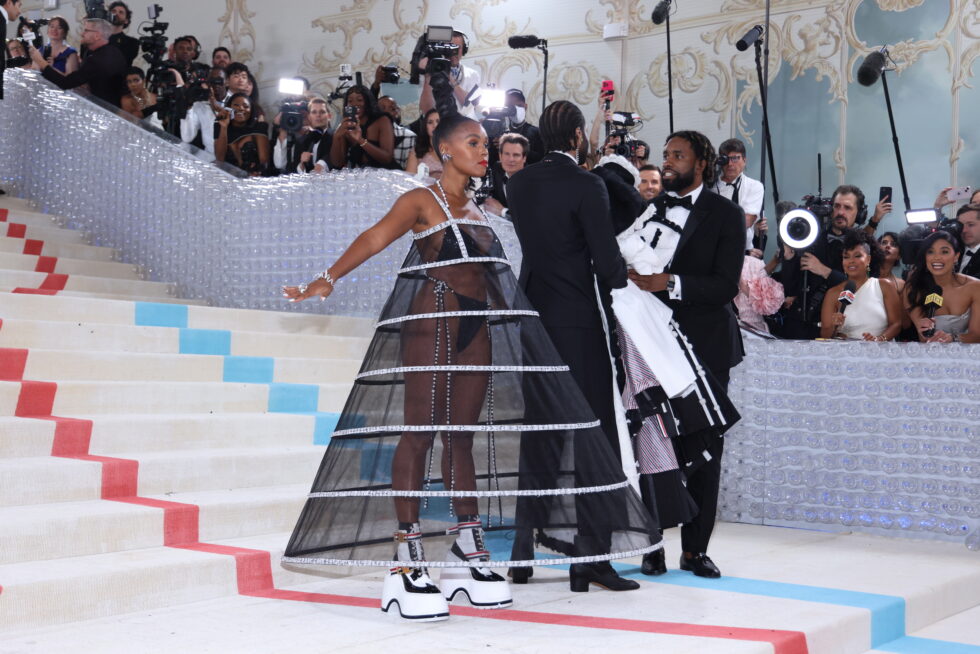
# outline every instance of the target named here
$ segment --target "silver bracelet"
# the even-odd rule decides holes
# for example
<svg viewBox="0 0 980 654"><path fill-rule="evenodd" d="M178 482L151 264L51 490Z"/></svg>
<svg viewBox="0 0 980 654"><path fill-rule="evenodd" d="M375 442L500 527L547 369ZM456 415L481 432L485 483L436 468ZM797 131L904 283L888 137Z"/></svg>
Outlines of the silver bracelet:
<svg viewBox="0 0 980 654"><path fill-rule="evenodd" d="M328 270L324 270L324 271L318 274L314 277L314 281L319 280L323 280L327 282L331 287L335 287L335 281L330 274Z"/></svg>

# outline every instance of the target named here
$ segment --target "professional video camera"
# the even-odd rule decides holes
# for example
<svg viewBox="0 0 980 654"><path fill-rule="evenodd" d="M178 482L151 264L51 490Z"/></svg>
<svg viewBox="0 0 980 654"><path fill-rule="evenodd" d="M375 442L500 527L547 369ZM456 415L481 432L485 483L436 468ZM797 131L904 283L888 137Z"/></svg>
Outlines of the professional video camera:
<svg viewBox="0 0 980 654"><path fill-rule="evenodd" d="M516 116L516 106L507 106L505 91L491 88L482 91L479 97L474 102L487 109L487 114L482 123L488 139L492 141L511 130L511 119Z"/></svg>
<svg viewBox="0 0 980 654"><path fill-rule="evenodd" d="M305 88L304 80L291 78L281 78L279 82L279 91L286 96L280 106L280 120L279 125L281 129L285 130L288 136L294 137L303 129L308 111L308 104L303 95Z"/></svg>
<svg viewBox="0 0 980 654"><path fill-rule="evenodd" d="M400 80L400 73L397 65L382 66L383 76L380 83L397 84Z"/></svg>
<svg viewBox="0 0 980 654"><path fill-rule="evenodd" d="M421 75L430 75L430 85L444 82L448 85L448 74L451 68L450 57L456 54L458 46L452 43L453 31L452 26L427 26L426 32L418 40L412 55L411 62L410 82L418 85ZM420 62L424 57L428 60L425 69L421 69Z"/></svg>
<svg viewBox="0 0 980 654"><path fill-rule="evenodd" d="M934 209L925 209L906 212L908 227L899 234L899 248L902 263L907 266L913 265L922 242L932 233L938 231L947 231L962 240L962 224L957 218L947 218L940 212Z"/></svg>
<svg viewBox="0 0 980 654"><path fill-rule="evenodd" d="M607 138L616 137L620 137L620 143L616 146L615 153L628 159L635 157L639 143L633 134L642 128L643 123L638 114L625 112L614 112L612 116L612 128L609 132Z"/></svg>
<svg viewBox="0 0 980 654"><path fill-rule="evenodd" d="M100 19L112 23L114 23L105 5L104 0L85 0L85 19Z"/></svg>

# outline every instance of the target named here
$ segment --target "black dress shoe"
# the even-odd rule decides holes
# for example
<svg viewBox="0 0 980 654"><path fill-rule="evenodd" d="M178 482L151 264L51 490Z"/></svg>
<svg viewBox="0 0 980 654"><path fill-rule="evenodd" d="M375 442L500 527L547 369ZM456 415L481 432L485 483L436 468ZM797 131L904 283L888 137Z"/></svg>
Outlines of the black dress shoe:
<svg viewBox="0 0 980 654"><path fill-rule="evenodd" d="M569 570L570 588L572 592L588 592L590 583L612 591L623 591L639 589L639 583L619 576L608 561L586 564L572 564Z"/></svg>
<svg viewBox="0 0 980 654"><path fill-rule="evenodd" d="M641 572L646 575L655 576L664 575L667 571L665 560L665 554L663 548L643 555L641 566Z"/></svg>
<svg viewBox="0 0 980 654"><path fill-rule="evenodd" d="M513 567L508 569L508 576L514 584L527 584L530 577L533 576L533 567Z"/></svg>
<svg viewBox="0 0 980 654"><path fill-rule="evenodd" d="M680 570L690 571L697 576L709 578L719 578L721 574L719 569L707 555L706 553L699 553L690 558L686 558L682 553L680 561Z"/></svg>

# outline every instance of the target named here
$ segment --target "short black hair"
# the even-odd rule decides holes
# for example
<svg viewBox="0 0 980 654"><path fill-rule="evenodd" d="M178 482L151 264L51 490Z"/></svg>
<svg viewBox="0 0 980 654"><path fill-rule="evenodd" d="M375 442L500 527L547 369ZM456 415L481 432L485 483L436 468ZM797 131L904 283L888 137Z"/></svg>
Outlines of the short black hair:
<svg viewBox="0 0 980 654"><path fill-rule="evenodd" d="M70 27L68 21L63 17L59 15L55 15L49 19L49 23L59 22L66 36L70 32Z"/></svg>
<svg viewBox="0 0 980 654"><path fill-rule="evenodd" d="M221 46L217 46L219 47L214 48L211 55L213 60L213 58L218 52L222 51L226 53L231 57L232 56L230 51L227 47Z"/></svg>
<svg viewBox="0 0 980 654"><path fill-rule="evenodd" d="M705 185L709 187L714 183L715 175L715 164L716 156L714 148L708 138L703 134L699 132L691 130L682 130L670 134L665 141L665 144L674 138L679 138L688 142L691 146L697 160L705 161L705 167L702 173L702 180Z"/></svg>
<svg viewBox="0 0 980 654"><path fill-rule="evenodd" d="M145 73L142 69L138 67L133 66L128 69L126 73L126 77L131 75L135 75L139 76L141 80L145 80Z"/></svg>
<svg viewBox="0 0 980 654"><path fill-rule="evenodd" d="M837 187L831 197L831 203L833 203L838 195L847 194L854 194L858 202L858 223L863 222L860 215L863 209L866 209L865 195L859 187L852 185L845 184Z"/></svg>
<svg viewBox="0 0 980 654"><path fill-rule="evenodd" d="M244 72L244 73L249 74L250 72L248 68L244 63L238 62L233 62L225 68L225 73L227 77L231 77L233 75Z"/></svg>
<svg viewBox="0 0 980 654"><path fill-rule="evenodd" d="M732 138L724 141L719 145L718 150L719 154L727 154L734 153L741 154L744 158L746 155L746 148L744 143L740 139Z"/></svg>
<svg viewBox="0 0 980 654"><path fill-rule="evenodd" d="M578 106L566 100L558 100L547 106L540 117L539 131L546 151L556 151L566 152L576 147L576 129L581 129L584 136L585 124L585 118Z"/></svg>
<svg viewBox="0 0 980 654"><path fill-rule="evenodd" d="M662 174L662 171L659 166L652 164L647 164L639 168L639 172L650 171L654 171L659 173L657 174Z"/></svg>

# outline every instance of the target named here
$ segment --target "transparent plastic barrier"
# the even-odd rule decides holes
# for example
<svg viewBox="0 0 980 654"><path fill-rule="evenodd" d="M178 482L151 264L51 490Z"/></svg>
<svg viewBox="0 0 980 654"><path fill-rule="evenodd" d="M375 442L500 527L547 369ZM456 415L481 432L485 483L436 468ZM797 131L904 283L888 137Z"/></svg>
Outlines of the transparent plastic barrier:
<svg viewBox="0 0 980 654"><path fill-rule="evenodd" d="M181 143L170 142L139 123L81 96L60 90L33 72L16 69L5 72L5 98L0 103L0 156L3 162L0 180L17 193L38 202L39 209L65 218L66 226L87 231L93 244L118 248L122 260L144 266L150 279L177 283L179 297L204 300L218 306L314 312L370 317L378 315L411 242L407 235L342 280L328 302L291 305L281 300L280 285L304 282L333 262L356 236L383 216L401 194L422 184L402 172L368 169L319 175L292 175L274 178L238 178L209 162L207 154ZM518 254L516 238L508 222L493 221L510 255Z"/></svg>

